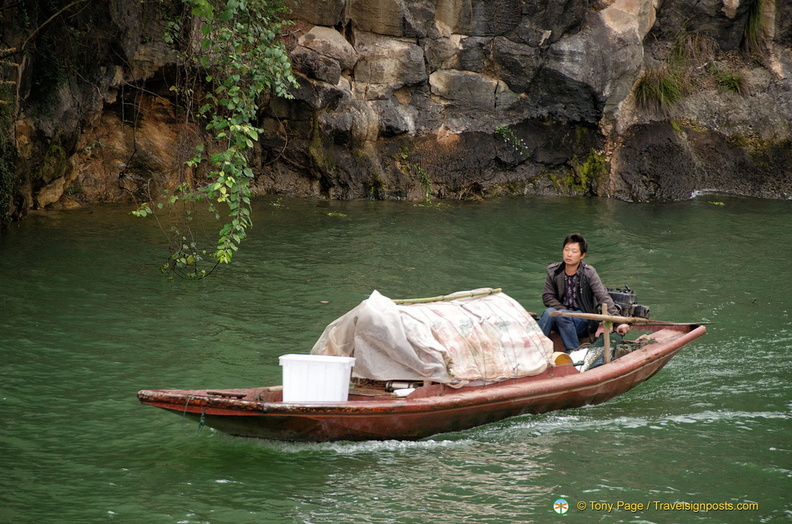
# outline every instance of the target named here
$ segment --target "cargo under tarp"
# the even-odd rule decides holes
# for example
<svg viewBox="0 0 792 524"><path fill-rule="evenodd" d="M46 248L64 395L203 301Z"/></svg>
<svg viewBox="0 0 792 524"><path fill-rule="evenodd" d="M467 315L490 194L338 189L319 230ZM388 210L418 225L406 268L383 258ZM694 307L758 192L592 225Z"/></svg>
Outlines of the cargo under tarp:
<svg viewBox="0 0 792 524"><path fill-rule="evenodd" d="M351 356L356 358L352 377L386 381L391 380L430 381L448 384L462 384L471 381L493 381L539 374L548 367L553 350L552 341L544 336L531 315L516 301L502 292L479 295L480 290L452 294L466 297L426 303L399 304L375 291L355 308L328 325L310 353L318 355Z"/></svg>

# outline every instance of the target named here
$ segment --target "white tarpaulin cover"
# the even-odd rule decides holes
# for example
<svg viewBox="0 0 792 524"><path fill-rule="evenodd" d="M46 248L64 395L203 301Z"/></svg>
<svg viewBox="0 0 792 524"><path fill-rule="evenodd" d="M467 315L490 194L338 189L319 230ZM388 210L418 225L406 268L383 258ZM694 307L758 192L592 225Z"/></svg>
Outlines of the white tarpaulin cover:
<svg viewBox="0 0 792 524"><path fill-rule="evenodd" d="M448 384L476 380L492 381L539 374L548 367L553 350L552 341L544 336L531 315L515 300L502 292L451 300L414 304L398 304L374 290L368 299L329 325L310 352L319 355L351 356L356 359L352 375L358 378L378 380L428 380ZM479 291L458 293L470 295Z"/></svg>

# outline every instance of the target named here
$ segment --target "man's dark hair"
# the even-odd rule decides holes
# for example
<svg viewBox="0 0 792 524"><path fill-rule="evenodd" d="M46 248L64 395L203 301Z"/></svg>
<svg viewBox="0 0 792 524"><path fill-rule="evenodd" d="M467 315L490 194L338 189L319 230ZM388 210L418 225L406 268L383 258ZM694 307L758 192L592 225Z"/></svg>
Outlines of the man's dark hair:
<svg viewBox="0 0 792 524"><path fill-rule="evenodd" d="M580 233L574 233L567 236L564 241L562 248L566 246L567 244L572 243L579 243L581 253L585 254L587 251L587 243L585 239Z"/></svg>

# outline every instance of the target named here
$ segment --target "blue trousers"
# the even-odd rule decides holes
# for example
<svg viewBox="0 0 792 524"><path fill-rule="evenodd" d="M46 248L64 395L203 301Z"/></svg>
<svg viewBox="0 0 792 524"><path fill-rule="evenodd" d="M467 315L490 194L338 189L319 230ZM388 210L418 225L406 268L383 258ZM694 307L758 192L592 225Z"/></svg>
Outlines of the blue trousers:
<svg viewBox="0 0 792 524"><path fill-rule="evenodd" d="M545 336L549 336L551 331L557 332L560 336L566 350L569 351L575 349L579 346L579 338L588 335L588 327L589 321L586 319L560 316L552 317L550 313L556 311L572 312L572 310L561 310L554 308L547 308L540 317L538 324Z"/></svg>

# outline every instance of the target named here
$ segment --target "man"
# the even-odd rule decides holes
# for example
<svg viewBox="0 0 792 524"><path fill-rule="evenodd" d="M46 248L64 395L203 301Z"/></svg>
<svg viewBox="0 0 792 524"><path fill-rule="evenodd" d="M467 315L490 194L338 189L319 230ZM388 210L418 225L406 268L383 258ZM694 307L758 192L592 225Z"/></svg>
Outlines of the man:
<svg viewBox="0 0 792 524"><path fill-rule="evenodd" d="M601 281L595 269L583 262L587 252L587 243L582 235L576 233L568 236L564 240L562 254L563 261L549 265L547 269L547 276L542 297L546 309L539 320L539 325L545 335L549 337L553 331L559 335L566 351L575 350L579 345L579 339L588 336L596 330L597 323L586 319L560 316L553 317L549 314L554 311L597 313L596 307L603 304L607 305L607 314L618 315L619 311ZM629 324L616 325L616 331L621 335L625 335L629 330Z"/></svg>

